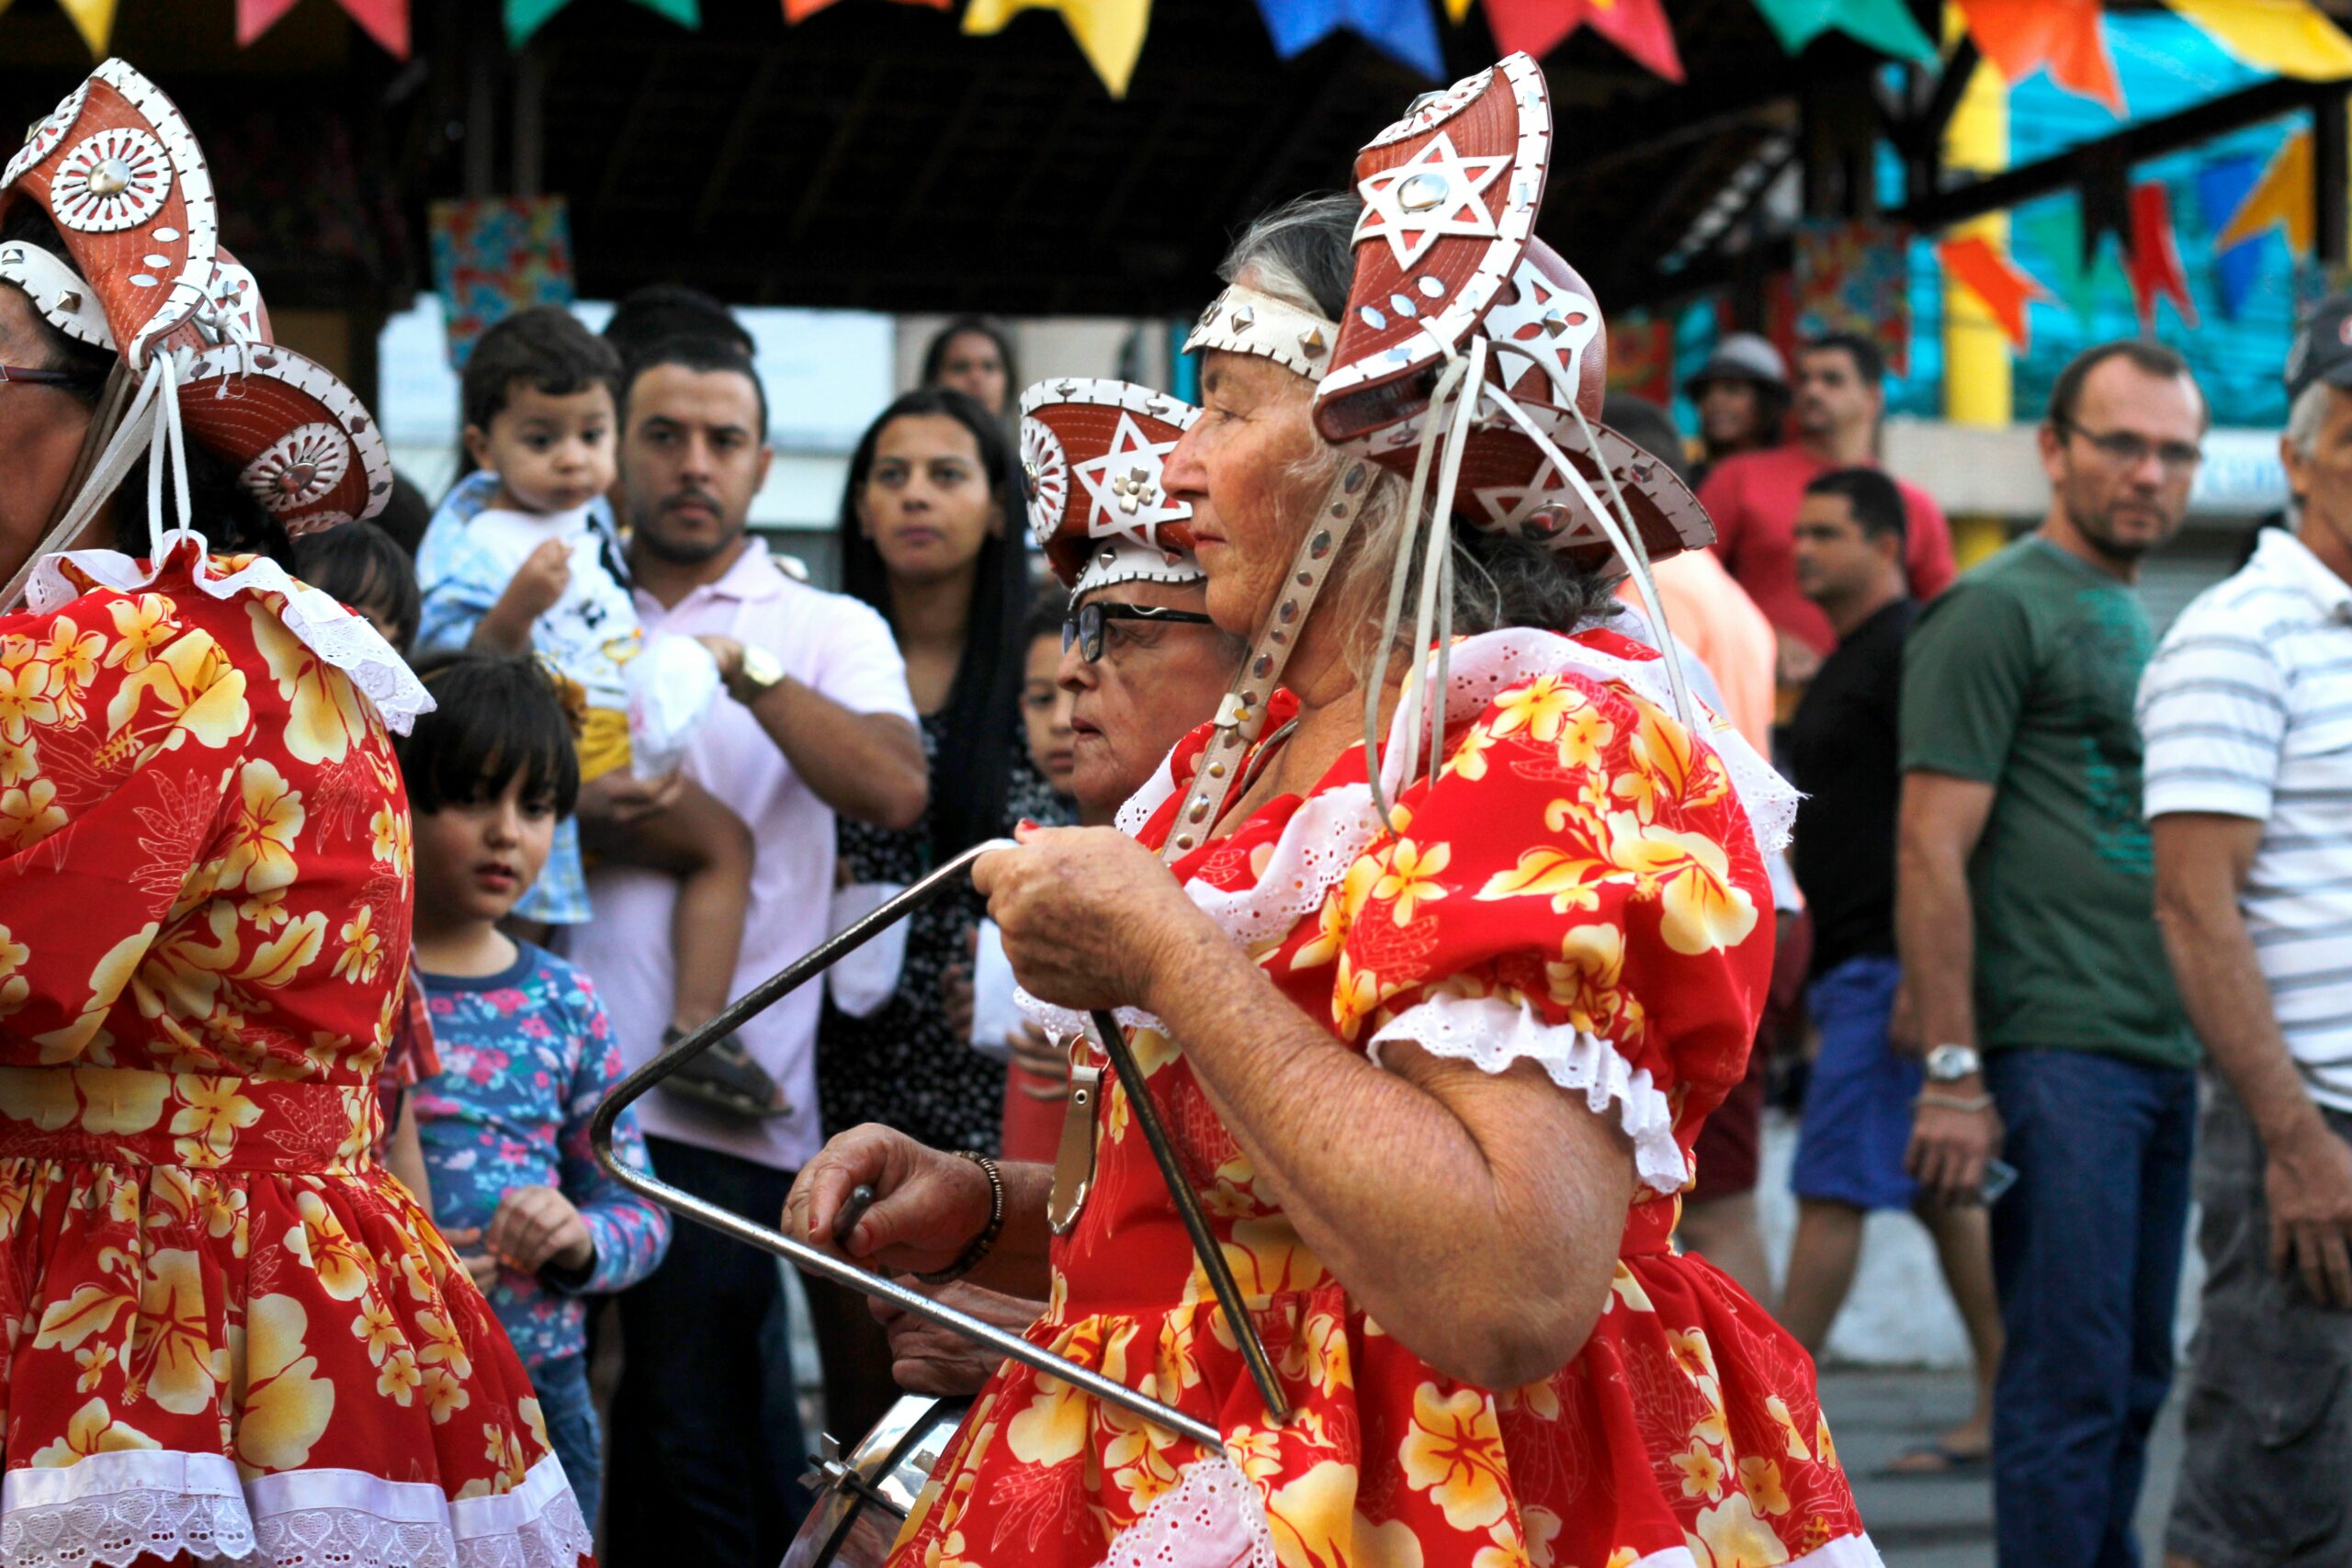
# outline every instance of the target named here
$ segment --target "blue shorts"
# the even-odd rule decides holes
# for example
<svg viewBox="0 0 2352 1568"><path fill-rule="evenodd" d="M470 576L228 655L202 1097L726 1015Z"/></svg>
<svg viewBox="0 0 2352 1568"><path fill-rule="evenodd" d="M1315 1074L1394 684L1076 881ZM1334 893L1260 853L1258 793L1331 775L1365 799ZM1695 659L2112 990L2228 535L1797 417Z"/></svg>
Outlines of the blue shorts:
<svg viewBox="0 0 2352 1568"><path fill-rule="evenodd" d="M1808 986L1806 1000L1821 1041L1808 1078L1791 1186L1800 1198L1831 1201L1863 1210L1910 1208L1918 1190L1904 1167L1924 1071L1918 1063L1894 1051L1887 1035L1899 974L1898 961L1891 956L1863 955L1839 964Z"/></svg>

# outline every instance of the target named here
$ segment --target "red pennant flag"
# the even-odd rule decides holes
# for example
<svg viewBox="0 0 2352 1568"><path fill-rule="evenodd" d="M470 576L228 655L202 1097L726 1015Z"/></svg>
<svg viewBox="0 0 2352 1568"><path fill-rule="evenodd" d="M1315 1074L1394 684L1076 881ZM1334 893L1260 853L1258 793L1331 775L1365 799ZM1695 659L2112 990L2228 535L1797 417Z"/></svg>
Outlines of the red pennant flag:
<svg viewBox="0 0 2352 1568"><path fill-rule="evenodd" d="M2193 330L2199 323L2199 316L2188 288L2171 217L2167 186L2158 180L2135 185L2131 193L2131 247L2125 259L2126 270L2143 333L2153 333L2155 322L2155 303L2158 297L2170 298L2185 324Z"/></svg>
<svg viewBox="0 0 2352 1568"><path fill-rule="evenodd" d="M1581 26L1588 25L1648 70L1670 82L1682 83L1685 74L1661 0L1485 0L1488 24L1498 50L1503 53L1524 52L1539 61Z"/></svg>
<svg viewBox="0 0 2352 1568"><path fill-rule="evenodd" d="M337 0L345 11L385 50L398 59L406 60L411 52L409 0ZM237 0L237 36L240 48L249 46L292 8L297 0Z"/></svg>
<svg viewBox="0 0 2352 1568"><path fill-rule="evenodd" d="M2119 118L2126 112L2121 88L2103 36L2099 0L1958 0L1968 32L2012 85L2046 65L2053 82L2067 91L2099 101Z"/></svg>
<svg viewBox="0 0 2352 1568"><path fill-rule="evenodd" d="M1996 319L2013 349L2022 353L2030 347L2029 303L2035 299L2053 302L2053 297L1984 235L1970 235L1940 243L1937 252L1949 276L1975 294Z"/></svg>
<svg viewBox="0 0 2352 1568"><path fill-rule="evenodd" d="M835 4L837 0L783 0L783 12L787 25L795 25ZM901 4L923 6L944 11L952 8L953 0L897 0Z"/></svg>

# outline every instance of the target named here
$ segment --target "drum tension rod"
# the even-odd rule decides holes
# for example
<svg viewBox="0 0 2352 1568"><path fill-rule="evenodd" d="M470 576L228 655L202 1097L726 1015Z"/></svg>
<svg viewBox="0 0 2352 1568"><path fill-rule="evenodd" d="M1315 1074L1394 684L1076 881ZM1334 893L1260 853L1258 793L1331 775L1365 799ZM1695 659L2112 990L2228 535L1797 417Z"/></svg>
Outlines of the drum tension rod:
<svg viewBox="0 0 2352 1568"><path fill-rule="evenodd" d="M619 1159L613 1144L617 1115L683 1065L891 926L952 890L975 859L1014 844L1000 838L970 847L758 985L704 1024L630 1073L600 1103L592 1121L591 1141L600 1166L621 1186L682 1216L793 1263L805 1271L897 1306L1216 1451L1223 1451L1218 1428L1103 1375L912 1289L689 1193ZM1250 1337L1249 1319L1236 1316L1237 1332ZM1177 1202L1195 1195L1185 1186ZM1213 1247L1207 1256L1224 1261Z"/></svg>

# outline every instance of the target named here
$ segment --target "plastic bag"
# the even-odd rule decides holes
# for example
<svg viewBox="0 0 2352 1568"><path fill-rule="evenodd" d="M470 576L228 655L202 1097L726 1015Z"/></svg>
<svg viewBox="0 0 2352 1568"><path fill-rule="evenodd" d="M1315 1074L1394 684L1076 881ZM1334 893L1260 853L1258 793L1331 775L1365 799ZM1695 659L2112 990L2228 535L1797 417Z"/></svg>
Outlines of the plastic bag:
<svg viewBox="0 0 2352 1568"><path fill-rule="evenodd" d="M650 637L623 667L628 692L628 713L631 747L631 773L640 782L660 779L675 771L683 763L689 743L721 693L722 683L716 658L703 643L690 637L664 634Z"/></svg>

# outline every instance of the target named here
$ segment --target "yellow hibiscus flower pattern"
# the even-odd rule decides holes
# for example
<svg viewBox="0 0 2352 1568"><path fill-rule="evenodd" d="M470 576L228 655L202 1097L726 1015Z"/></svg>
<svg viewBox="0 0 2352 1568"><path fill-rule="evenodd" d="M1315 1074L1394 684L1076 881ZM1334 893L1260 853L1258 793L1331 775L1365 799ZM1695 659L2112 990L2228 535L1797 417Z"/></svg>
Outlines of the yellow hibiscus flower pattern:
<svg viewBox="0 0 2352 1568"><path fill-rule="evenodd" d="M1210 1292L1120 1094L1098 1116L1096 1186L1072 1230L1054 1246L1051 1296L1031 1338L1204 1419L1225 1434L1218 1486L1246 1485L1283 1568L1620 1568L1668 1552L1713 1565L1794 1562L1861 1529L1822 1421L1809 1359L1719 1273L1671 1252L1675 1195L1641 1185L1589 1342L1555 1375L1511 1390L1484 1390L1443 1375L1366 1316L1297 1232L1216 1114L1179 1042L1152 1035L1148 1086L1201 1190L1211 1224L1294 1409L1287 1424L1271 1424L1240 1358L1238 1337ZM1481 711L1453 714L1437 781L1408 787L1391 820L1282 938L1251 952L1288 1000L1352 1050L1392 1023L1408 1039L1414 1010L1500 999L1612 1050L1665 1100L1684 1158L1703 1118L1741 1077L1771 955L1761 858L1719 758L1629 686L1591 679L1565 666L1503 686ZM996 1377L894 1558L894 1568L948 1563L1093 1568L1206 1483L1203 1451L1014 1364ZM1186 878L1233 895L1250 890L1304 801L1278 800L1177 869ZM1363 784L1362 751L1345 754L1307 799ZM1585 634L1586 648L1629 660L1646 655L1607 633ZM1175 752L1177 798L1204 736ZM1140 835L1155 845L1171 829L1172 803ZM1279 693L1267 714L1271 734L1295 707Z"/></svg>
<svg viewBox="0 0 2352 1568"><path fill-rule="evenodd" d="M509 1492L548 1458L527 1380L485 1303L413 1201L374 1163L381 1119L374 1080L409 959L411 844L407 807L382 722L348 681L283 631L270 601L247 592L218 599L188 581L192 570L227 575L243 563L180 556L136 593L94 588L59 611L0 619L0 1319L13 1325L4 1414L11 1464L92 1467L94 1490L119 1453L163 1449L233 1463L245 1480L321 1468L440 1483L448 1498Z"/></svg>

